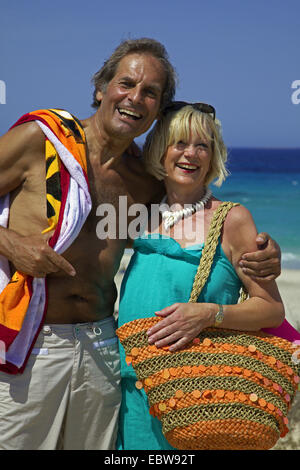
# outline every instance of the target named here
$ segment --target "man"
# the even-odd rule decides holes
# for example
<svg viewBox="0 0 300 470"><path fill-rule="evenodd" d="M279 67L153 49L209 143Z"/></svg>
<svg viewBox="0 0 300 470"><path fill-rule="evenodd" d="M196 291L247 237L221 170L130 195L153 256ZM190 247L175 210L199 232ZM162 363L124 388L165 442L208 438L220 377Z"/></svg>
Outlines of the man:
<svg viewBox="0 0 300 470"><path fill-rule="evenodd" d="M57 110L29 114L0 139L0 197L5 198L9 193L9 208L8 227L0 227L0 254L9 261L10 275L16 273L1 294L2 303L0 332L4 334L8 344L7 363L0 374L0 449L114 449L120 397L117 342L114 332L113 311L117 294L114 280L126 243L125 239L100 239L96 237L97 207L103 203L110 203L116 208L118 221L118 196L127 196L128 206L136 202L147 204L161 196L161 184L145 173L140 159L123 154L136 137L147 131L165 104L173 98L175 90L175 74L163 46L153 40L141 39L123 42L95 76L94 104L98 109L93 116L80 122L67 113ZM279 251L270 239L266 250L252 255L254 266L260 258L267 260L260 263L262 275L272 276L280 267L272 268ZM64 148L70 148L76 159L68 168L70 156ZM78 216L72 200L82 209L82 215ZM53 188L53 183L59 179L59 190ZM66 142L60 154L60 142ZM77 185L74 191L73 180L79 181ZM15 295L17 285L21 294Z"/></svg>

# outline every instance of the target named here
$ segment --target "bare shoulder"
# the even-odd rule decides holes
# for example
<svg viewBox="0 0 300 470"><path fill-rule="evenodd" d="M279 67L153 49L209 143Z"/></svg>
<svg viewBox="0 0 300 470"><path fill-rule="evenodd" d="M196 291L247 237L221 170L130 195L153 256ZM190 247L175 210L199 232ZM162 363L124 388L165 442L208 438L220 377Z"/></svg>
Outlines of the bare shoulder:
<svg viewBox="0 0 300 470"><path fill-rule="evenodd" d="M0 195L3 195L16 187L23 182L30 167L38 163L44 152L44 143L45 139L43 133L39 127L35 122L28 122L20 125L10 130L0 138Z"/></svg>
<svg viewBox="0 0 300 470"><path fill-rule="evenodd" d="M131 176L132 181L136 181L136 189L140 189L143 194L145 202L160 202L164 193L164 186L162 182L158 180L153 176L148 173L145 168L144 163L142 158L138 158L130 155L124 154L124 161L125 165ZM138 198L141 199L141 197Z"/></svg>
<svg viewBox="0 0 300 470"><path fill-rule="evenodd" d="M240 228L244 226L248 226L255 225L254 222L251 212L244 206L242 205L238 205L233 207L231 207L233 208L229 211L224 224L224 229L237 230L235 229Z"/></svg>
<svg viewBox="0 0 300 470"><path fill-rule="evenodd" d="M235 206L229 211L224 223L223 236L223 241L224 245L231 249L232 254L239 254L256 249L256 242L255 242L257 231L255 223L250 211L246 207L239 205L240 206Z"/></svg>
<svg viewBox="0 0 300 470"><path fill-rule="evenodd" d="M0 138L0 145L1 161L3 157L2 153L3 154L12 154L17 158L21 153L21 155L25 153L29 150L31 151L34 150L36 151L42 149L44 145L44 135L37 123L33 122L28 122L15 127L11 129L5 134Z"/></svg>

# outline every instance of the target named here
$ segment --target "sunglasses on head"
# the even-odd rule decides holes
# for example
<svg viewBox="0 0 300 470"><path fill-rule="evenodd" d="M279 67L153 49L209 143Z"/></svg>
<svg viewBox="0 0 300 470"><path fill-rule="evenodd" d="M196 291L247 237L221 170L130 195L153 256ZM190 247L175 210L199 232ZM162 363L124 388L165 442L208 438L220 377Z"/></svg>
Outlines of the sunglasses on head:
<svg viewBox="0 0 300 470"><path fill-rule="evenodd" d="M183 101L173 101L163 109L163 115L165 115L169 112L173 111L177 111L184 107L188 105L192 106L195 109L200 111L204 113L211 114L213 119L214 120L215 120L216 114L215 108L213 106L206 103L200 103L202 102L194 103L190 103Z"/></svg>

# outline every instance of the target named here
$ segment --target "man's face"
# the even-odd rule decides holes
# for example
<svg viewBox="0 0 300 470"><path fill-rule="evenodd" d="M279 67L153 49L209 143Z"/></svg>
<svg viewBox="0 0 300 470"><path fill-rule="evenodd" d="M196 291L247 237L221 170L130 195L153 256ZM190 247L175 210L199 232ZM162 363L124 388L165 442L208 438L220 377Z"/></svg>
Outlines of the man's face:
<svg viewBox="0 0 300 470"><path fill-rule="evenodd" d="M99 126L110 136L115 136L121 139L132 139L142 134L147 131L157 116L160 106L161 100L166 78L164 69L158 59L148 54L129 54L122 59L119 64L115 75L109 83L105 92L98 91L96 97L101 103L99 111Z"/></svg>

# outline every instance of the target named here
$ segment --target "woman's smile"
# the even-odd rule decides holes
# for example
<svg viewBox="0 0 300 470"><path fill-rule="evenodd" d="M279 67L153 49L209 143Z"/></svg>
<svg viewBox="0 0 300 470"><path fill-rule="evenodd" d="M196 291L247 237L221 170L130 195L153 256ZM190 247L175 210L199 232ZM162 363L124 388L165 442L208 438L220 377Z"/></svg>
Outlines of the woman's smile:
<svg viewBox="0 0 300 470"><path fill-rule="evenodd" d="M196 165L188 162L180 162L175 165L175 166L181 169L183 172L188 173L193 173L200 168Z"/></svg>
<svg viewBox="0 0 300 470"><path fill-rule="evenodd" d="M164 158L163 162L167 175L165 182L166 184L187 185L192 185L198 188L204 187L207 175L209 171L212 155L210 146L202 137L197 134L190 133L188 140L181 140L168 147Z"/></svg>

